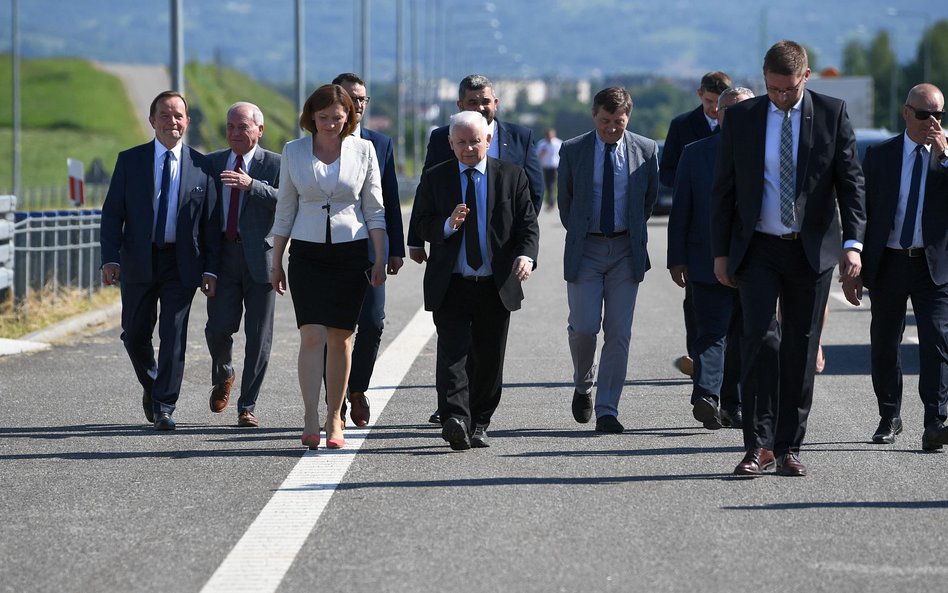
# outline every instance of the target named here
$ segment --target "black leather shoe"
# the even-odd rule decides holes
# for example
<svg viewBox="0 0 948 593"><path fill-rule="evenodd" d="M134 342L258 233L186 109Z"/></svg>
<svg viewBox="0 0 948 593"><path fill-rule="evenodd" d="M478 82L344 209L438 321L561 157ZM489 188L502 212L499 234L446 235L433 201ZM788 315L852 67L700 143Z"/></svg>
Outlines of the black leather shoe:
<svg viewBox="0 0 948 593"><path fill-rule="evenodd" d="M457 418L449 418L443 423L442 434L443 439L448 442L452 450L466 450L471 448L471 443L465 422Z"/></svg>
<svg viewBox="0 0 948 593"><path fill-rule="evenodd" d="M439 411L436 410L434 413L432 413L428 420L429 423L436 424L441 424L441 419Z"/></svg>
<svg viewBox="0 0 948 593"><path fill-rule="evenodd" d="M162 412L155 417L154 428L157 431L175 431L176 425L170 414Z"/></svg>
<svg viewBox="0 0 948 593"><path fill-rule="evenodd" d="M597 418L595 426L595 430L598 432L614 434L618 434L624 432L624 427L617 419L615 415L605 415Z"/></svg>
<svg viewBox="0 0 948 593"><path fill-rule="evenodd" d="M903 424L899 416L891 419L881 419L877 429L871 439L873 443L880 444L892 444L896 441L896 436L902 432L903 428Z"/></svg>
<svg viewBox="0 0 948 593"><path fill-rule="evenodd" d="M693 415L695 419L702 423L705 428L711 430L717 430L723 427L718 409L717 402L709 396L703 396L693 404Z"/></svg>
<svg viewBox="0 0 948 593"><path fill-rule="evenodd" d="M146 419L150 423L154 423L155 420L154 413L152 406L152 402L151 391L147 388L143 389L142 403L143 409Z"/></svg>
<svg viewBox="0 0 948 593"><path fill-rule="evenodd" d="M740 407L731 409L720 408L719 411L720 420L722 427L739 429L743 428L743 419Z"/></svg>
<svg viewBox="0 0 948 593"><path fill-rule="evenodd" d="M575 390L572 401L572 413L575 420L579 423L587 423L591 420L593 409L592 399L591 394L584 394Z"/></svg>
<svg viewBox="0 0 948 593"><path fill-rule="evenodd" d="M487 428L479 426L475 428L474 434L470 438L471 446L474 448L486 448L490 447L488 440Z"/></svg>
<svg viewBox="0 0 948 593"><path fill-rule="evenodd" d="M925 451L940 451L945 444L948 444L948 428L939 420L928 425L923 433L922 440L922 449Z"/></svg>

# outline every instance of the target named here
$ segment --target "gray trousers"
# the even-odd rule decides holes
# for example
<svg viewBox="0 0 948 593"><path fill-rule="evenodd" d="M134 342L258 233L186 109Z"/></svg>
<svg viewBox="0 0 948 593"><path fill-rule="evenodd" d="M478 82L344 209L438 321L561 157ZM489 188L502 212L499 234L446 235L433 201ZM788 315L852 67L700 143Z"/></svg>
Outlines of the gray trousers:
<svg viewBox="0 0 948 593"><path fill-rule="evenodd" d="M606 415L618 416L618 403L626 380L633 315L639 283L634 280L630 254L629 235L609 239L589 236L586 241L579 275L576 281L566 283L569 309L568 335L574 373L573 379L576 391L589 394L596 384L595 409L597 418ZM601 328L604 338L597 374L596 353L597 339Z"/></svg>

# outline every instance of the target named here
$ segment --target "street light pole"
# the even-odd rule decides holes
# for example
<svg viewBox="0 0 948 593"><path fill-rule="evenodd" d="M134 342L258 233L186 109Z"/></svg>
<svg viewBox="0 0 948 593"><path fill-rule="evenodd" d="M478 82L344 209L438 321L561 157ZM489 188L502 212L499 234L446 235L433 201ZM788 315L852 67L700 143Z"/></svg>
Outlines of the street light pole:
<svg viewBox="0 0 948 593"><path fill-rule="evenodd" d="M296 0L295 5L295 63L296 67L295 80L296 101L297 113L301 115L305 98L304 94L305 82L304 30L304 8L303 4L304 0ZM302 138L305 132L301 127L298 131L298 137Z"/></svg>
<svg viewBox="0 0 948 593"><path fill-rule="evenodd" d="M184 57L183 40L183 22L182 0L170 0L171 4L170 8L171 16L171 64L172 82L173 90L183 93L185 93L184 82L183 61Z"/></svg>
<svg viewBox="0 0 948 593"><path fill-rule="evenodd" d="M20 195L21 187L21 117L20 94L20 56L18 22L18 0L11 0L12 33L11 37L12 45L12 143L13 160L12 165L12 189L14 196L22 200Z"/></svg>

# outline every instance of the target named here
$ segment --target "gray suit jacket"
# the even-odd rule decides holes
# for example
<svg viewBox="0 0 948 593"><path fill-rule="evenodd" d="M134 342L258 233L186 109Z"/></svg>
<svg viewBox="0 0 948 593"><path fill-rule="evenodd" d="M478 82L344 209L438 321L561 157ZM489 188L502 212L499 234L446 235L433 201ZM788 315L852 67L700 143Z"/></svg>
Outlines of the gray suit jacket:
<svg viewBox="0 0 948 593"><path fill-rule="evenodd" d="M567 231L564 258L564 277L567 282L576 282L581 262L590 221L592 216L594 153L596 132L593 131L564 142L560 152L560 163L558 171L558 205L561 220ZM658 148L654 140L626 131L625 135L626 155L629 176L627 188L628 212L628 227L630 238L633 272L635 281L640 282L650 266L647 250L647 222L657 198L658 182Z"/></svg>
<svg viewBox="0 0 948 593"><path fill-rule="evenodd" d="M246 263L250 274L256 283L269 283L269 272L272 245L265 241L273 224L280 173L280 155L258 146L254 154L253 161L249 168L249 173L253 180L251 189L242 195L238 222L238 230L242 243ZM208 154L221 202L221 230L225 229L223 202L230 200L230 188L222 186L220 175L224 169L231 153L231 149L224 149Z"/></svg>

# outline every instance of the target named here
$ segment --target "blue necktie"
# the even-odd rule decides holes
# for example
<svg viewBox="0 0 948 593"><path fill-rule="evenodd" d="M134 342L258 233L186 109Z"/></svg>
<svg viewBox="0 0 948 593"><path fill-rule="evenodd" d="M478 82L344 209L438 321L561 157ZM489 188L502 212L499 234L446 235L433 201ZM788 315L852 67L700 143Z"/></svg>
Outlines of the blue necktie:
<svg viewBox="0 0 948 593"><path fill-rule="evenodd" d="M475 271L479 269L483 263L479 242L478 215L477 203L474 176L475 169L469 168L464 171L468 178L466 187L465 202L469 209L464 226L464 235L467 263Z"/></svg>
<svg viewBox="0 0 948 593"><path fill-rule="evenodd" d="M614 192L614 171L612 159L612 154L616 144L605 144L603 169L600 222L600 232L604 234L610 234L614 232L615 228L614 212L615 208L614 204L615 200Z"/></svg>
<svg viewBox="0 0 948 593"><path fill-rule="evenodd" d="M165 247L166 243L165 239L166 221L169 204L170 184L171 150L165 152L165 156L162 171L157 218L155 229L155 243L160 248Z"/></svg>
<svg viewBox="0 0 948 593"><path fill-rule="evenodd" d="M914 164L912 174L905 215L900 240L900 245L905 249L911 248L913 243L915 231L917 213L918 207L923 160L921 153L922 145L918 145L915 150Z"/></svg>

